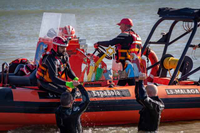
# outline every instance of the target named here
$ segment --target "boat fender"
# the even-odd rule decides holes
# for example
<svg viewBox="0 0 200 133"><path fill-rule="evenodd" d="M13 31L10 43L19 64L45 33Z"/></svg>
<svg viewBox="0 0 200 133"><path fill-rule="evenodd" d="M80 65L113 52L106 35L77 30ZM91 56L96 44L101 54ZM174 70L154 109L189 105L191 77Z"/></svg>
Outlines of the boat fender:
<svg viewBox="0 0 200 133"><path fill-rule="evenodd" d="M146 48L143 54L144 55L149 59L152 65L158 62L158 57L157 57L155 52L149 48ZM147 78L148 83L149 82L153 82L153 79L155 75L156 77L159 67L159 65L157 65L152 68L150 73L148 77Z"/></svg>

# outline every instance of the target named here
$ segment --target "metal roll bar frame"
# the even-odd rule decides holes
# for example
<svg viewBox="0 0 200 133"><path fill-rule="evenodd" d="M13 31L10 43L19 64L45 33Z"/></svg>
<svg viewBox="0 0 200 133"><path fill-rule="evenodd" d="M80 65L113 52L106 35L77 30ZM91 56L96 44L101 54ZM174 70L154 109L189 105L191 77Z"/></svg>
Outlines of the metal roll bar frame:
<svg viewBox="0 0 200 133"><path fill-rule="evenodd" d="M186 35L191 32L192 32L183 51L181 56L178 62L176 69L175 69L170 81L168 85L172 85L173 84L177 74L182 64L189 47L190 47L192 41L197 29L200 25L200 24L197 23L200 21L200 19L195 17L189 16L175 16L177 17L171 16L163 16L155 23L152 29L149 34L148 38L146 40L144 45L142 49L142 54L143 54L146 48L149 47L150 44L163 44L165 45L164 48L161 59L166 53L169 45L170 45ZM174 20L170 27L166 37L165 42L161 41L163 42L158 41L156 42L150 42L150 40L156 29L160 23L164 21L165 20ZM194 25L192 29L190 29L176 38L170 42L169 43L171 35L174 28L177 23L181 21L186 22L193 22ZM184 75L179 79L183 79L183 76L185 77L190 75L199 70L198 68L193 71ZM162 73L162 69L160 66L158 72L157 76L163 76ZM160 61L153 64L147 69L147 70L159 64L160 62Z"/></svg>

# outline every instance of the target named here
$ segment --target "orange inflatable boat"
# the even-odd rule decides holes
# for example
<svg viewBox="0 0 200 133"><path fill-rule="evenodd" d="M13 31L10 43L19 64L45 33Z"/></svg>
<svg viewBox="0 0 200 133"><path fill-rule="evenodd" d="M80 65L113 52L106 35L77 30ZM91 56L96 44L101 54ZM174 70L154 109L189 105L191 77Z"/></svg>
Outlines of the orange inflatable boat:
<svg viewBox="0 0 200 133"><path fill-rule="evenodd" d="M39 90L37 87L19 87L15 88L7 87L1 87L0 92L0 114L1 118L0 123L0 130L10 130L19 127L31 125L44 124L56 124L54 111L59 105L59 97L50 93ZM142 107L136 102L134 92L134 86L125 86L123 87L116 87L112 88L106 87L86 87L90 97L91 102L88 108L81 118L83 126L105 125L109 125L126 124L137 123L139 119L139 111ZM179 85L175 86L173 85L171 86L158 86L159 92L159 96L165 104L165 108L162 114L161 122L169 121L188 120L193 120L200 119L200 86L187 86ZM76 104L82 100L79 97L76 101Z"/></svg>
<svg viewBox="0 0 200 133"><path fill-rule="evenodd" d="M143 72L150 73L145 83L155 83L159 89L158 94L165 104L165 108L162 114L161 122L185 120L200 120L200 81L192 81L188 78L200 70L200 65L193 69L193 63L190 58L185 55L190 47L194 49L200 48L200 44L191 44L191 42L199 25L200 17L200 10L186 9L171 10L170 8L160 8L158 13L161 18L157 21L149 35L141 51L151 62L151 66L146 69L146 61L142 59ZM108 52L111 48L106 50L103 48L96 49L98 55L86 53L86 43L82 40L78 38L73 38L70 43L68 48L68 52L70 56L70 60L77 60L77 62L70 62L73 70L79 78L88 92L91 102L88 108L82 116L81 119L83 126L92 126L96 125L100 126L138 123L139 119L139 111L142 107L136 101L134 92L135 86L114 86L120 78L116 75L120 68L113 68L111 69L117 73L108 73L108 68L102 57L109 59L111 59L113 52ZM55 109L60 105L60 96L38 89L36 82L35 71L26 76L19 76L16 73L22 64L18 65L12 73L9 70L10 66L6 63L3 63L0 75L0 118L0 131L9 130L24 126L42 124L56 124L55 117ZM54 33L59 32L51 29L51 37L47 37L46 34L52 26L51 24L48 29L44 28L40 33L40 37L37 46L34 64L36 65L42 53L51 49L52 37ZM168 47L177 40L190 33L191 34L179 59L175 58L167 52ZM160 23L168 20L172 21L172 23L169 30L162 38L155 42L150 41L151 38L155 30ZM185 23L192 22L194 27L187 26L183 28L187 31L170 42L170 37L173 29L177 22L183 22ZM155 53L149 48L150 44L160 44L165 45L162 56L159 60ZM102 69L102 73L94 78L93 77L95 69L97 75L97 68ZM77 97L75 104L79 103L81 99L79 92L77 92L78 99ZM49 15L48 19L57 14L46 13L43 15ZM48 28L47 24L43 17L43 24ZM92 70L91 63L91 59L95 63ZM73 25L75 23L69 23L69 25ZM54 17L58 19L60 17ZM169 72L173 69L173 72Z"/></svg>

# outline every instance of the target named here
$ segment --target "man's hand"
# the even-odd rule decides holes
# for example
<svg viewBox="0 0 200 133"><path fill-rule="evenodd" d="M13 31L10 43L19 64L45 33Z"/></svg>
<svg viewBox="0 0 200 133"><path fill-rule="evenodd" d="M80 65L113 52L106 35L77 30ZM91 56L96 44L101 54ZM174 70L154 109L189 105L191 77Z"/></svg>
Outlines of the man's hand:
<svg viewBox="0 0 200 133"><path fill-rule="evenodd" d="M97 43L95 43L94 46L95 49L98 48L99 44Z"/></svg>
<svg viewBox="0 0 200 133"><path fill-rule="evenodd" d="M140 73L139 78L139 80L145 80L146 78L146 74L144 73Z"/></svg>
<svg viewBox="0 0 200 133"><path fill-rule="evenodd" d="M146 74L145 73L141 73L140 72L139 77L135 78L135 81L138 82L140 80L145 80L146 78Z"/></svg>
<svg viewBox="0 0 200 133"><path fill-rule="evenodd" d="M80 83L80 82L75 80L71 81L73 82L73 86L76 87L81 84Z"/></svg>

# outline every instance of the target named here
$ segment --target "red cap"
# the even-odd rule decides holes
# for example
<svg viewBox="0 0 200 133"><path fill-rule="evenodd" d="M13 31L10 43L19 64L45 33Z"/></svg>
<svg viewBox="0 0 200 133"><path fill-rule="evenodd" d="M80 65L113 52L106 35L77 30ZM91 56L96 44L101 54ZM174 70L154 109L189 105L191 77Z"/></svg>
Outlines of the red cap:
<svg viewBox="0 0 200 133"><path fill-rule="evenodd" d="M123 24L133 26L133 23L131 19L128 18L124 18L120 21L121 22L116 24L119 25Z"/></svg>

